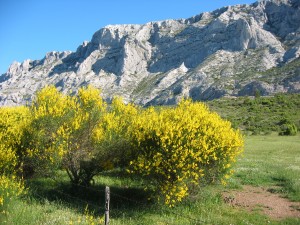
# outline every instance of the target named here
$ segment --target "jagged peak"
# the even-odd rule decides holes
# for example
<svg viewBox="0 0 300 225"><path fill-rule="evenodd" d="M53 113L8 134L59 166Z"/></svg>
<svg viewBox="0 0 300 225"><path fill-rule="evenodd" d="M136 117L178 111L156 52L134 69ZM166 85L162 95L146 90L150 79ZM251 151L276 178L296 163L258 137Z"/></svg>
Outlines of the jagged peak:
<svg viewBox="0 0 300 225"><path fill-rule="evenodd" d="M126 24L124 25L108 25L102 28L96 32L95 33L92 38L91 42L94 44L100 44L105 45L114 43L111 41L119 41L126 36L131 35L129 34L136 33L142 26L143 25L133 24Z"/></svg>
<svg viewBox="0 0 300 225"><path fill-rule="evenodd" d="M121 30L134 29L138 29L143 25L137 24L114 24L116 25L109 24L111 25L107 25L102 28L102 29L117 30Z"/></svg>
<svg viewBox="0 0 300 225"><path fill-rule="evenodd" d="M8 73L12 74L16 73L19 68L20 68L21 64L20 62L14 61L13 62L10 66L8 70Z"/></svg>
<svg viewBox="0 0 300 225"><path fill-rule="evenodd" d="M85 41L82 43L82 47L86 47L89 43L89 41Z"/></svg>
<svg viewBox="0 0 300 225"><path fill-rule="evenodd" d="M45 56L45 58L50 58L54 57L58 58L62 58L72 53L72 51L49 51L51 52L47 52Z"/></svg>

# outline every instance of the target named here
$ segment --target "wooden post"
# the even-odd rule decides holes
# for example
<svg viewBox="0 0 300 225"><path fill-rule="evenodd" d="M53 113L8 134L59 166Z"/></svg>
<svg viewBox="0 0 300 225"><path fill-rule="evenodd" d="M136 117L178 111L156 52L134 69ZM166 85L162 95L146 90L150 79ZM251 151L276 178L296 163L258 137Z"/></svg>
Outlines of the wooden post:
<svg viewBox="0 0 300 225"><path fill-rule="evenodd" d="M105 225L109 225L109 212L110 196L110 189L107 185L106 187L105 190Z"/></svg>

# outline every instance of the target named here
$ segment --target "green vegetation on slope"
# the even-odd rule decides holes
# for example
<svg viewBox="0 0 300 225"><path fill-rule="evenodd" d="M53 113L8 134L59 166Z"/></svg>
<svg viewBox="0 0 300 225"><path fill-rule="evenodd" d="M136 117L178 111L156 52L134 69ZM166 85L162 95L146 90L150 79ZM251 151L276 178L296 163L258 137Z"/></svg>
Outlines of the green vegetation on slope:
<svg viewBox="0 0 300 225"><path fill-rule="evenodd" d="M227 98L218 99L207 102L211 110L215 111L224 118L232 122L233 126L251 134L268 134L272 132L279 132L283 129L285 129L286 124L294 124L300 131L300 94L278 94L273 97L261 97L253 98L249 97Z"/></svg>
<svg viewBox="0 0 300 225"><path fill-rule="evenodd" d="M260 81L264 81L270 83L284 84L284 83L288 81L292 81L298 78L299 76L300 58L298 58L289 63L285 64L281 67L274 67L266 71L259 73L262 75L259 79Z"/></svg>

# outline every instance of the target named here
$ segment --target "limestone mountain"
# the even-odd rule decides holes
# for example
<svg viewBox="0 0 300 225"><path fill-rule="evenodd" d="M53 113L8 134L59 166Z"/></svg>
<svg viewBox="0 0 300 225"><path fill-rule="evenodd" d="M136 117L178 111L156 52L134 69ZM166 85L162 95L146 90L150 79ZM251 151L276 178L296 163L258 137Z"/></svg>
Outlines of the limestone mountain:
<svg viewBox="0 0 300 225"><path fill-rule="evenodd" d="M253 95L258 91L263 95L270 95L280 92L300 92L300 0L266 0L247 5L239 5L226 7L210 12L206 12L187 19L171 20L152 22L142 25L110 25L101 29L94 34L90 42L85 42L74 52L49 52L42 60L26 60L22 63L14 62L6 72L0 76L0 105L7 105L24 104L32 99L35 92L46 85L54 85L64 92L76 92L80 86L89 84L101 88L104 98L109 100L116 95L123 96L125 100L143 105L160 104L173 104L183 97L190 97L196 100L207 100L227 96Z"/></svg>

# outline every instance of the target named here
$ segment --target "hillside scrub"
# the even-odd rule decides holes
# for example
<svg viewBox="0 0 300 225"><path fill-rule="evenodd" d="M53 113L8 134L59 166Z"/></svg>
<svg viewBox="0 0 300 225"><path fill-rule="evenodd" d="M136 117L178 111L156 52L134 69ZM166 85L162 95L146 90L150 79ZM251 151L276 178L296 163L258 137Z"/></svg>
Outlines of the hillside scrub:
<svg viewBox="0 0 300 225"><path fill-rule="evenodd" d="M2 163L3 171L7 170L10 175L14 174L18 170L26 177L36 176L49 177L57 175L57 171L62 169L66 171L74 188L78 186L90 186L93 182L93 178L101 172L115 168L125 168L131 174L141 175L148 187L154 189L155 193L169 206L173 206L189 195L194 186L221 181L223 184L233 172L232 166L243 149L243 139L241 133L231 128L231 123L222 119L215 113L210 112L207 106L201 103L194 103L190 100L182 100L176 107L157 110L153 108L143 109L131 104L126 104L119 98L115 98L110 106L104 102L100 95L100 91L90 86L81 88L77 95L71 96L61 93L55 87L51 86L45 88L38 92L31 106L12 109L19 113L25 112L26 120L17 114L9 114L14 120L7 124L18 131L9 133L9 129L3 129L1 135L8 135L7 139L14 142L6 143L7 147L1 149L0 155L12 151L12 157ZM16 118L23 119L15 122Z"/></svg>
<svg viewBox="0 0 300 225"><path fill-rule="evenodd" d="M257 134L269 134L272 132L276 132L281 135L295 135L300 128L300 94L278 94L268 97L262 97L252 98L248 96L235 98L222 98L207 102L211 110L216 112L224 119L231 121L233 127L241 129L244 133L256 135Z"/></svg>

